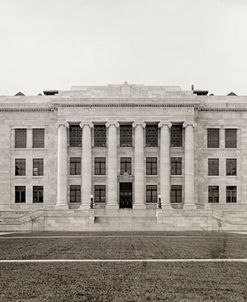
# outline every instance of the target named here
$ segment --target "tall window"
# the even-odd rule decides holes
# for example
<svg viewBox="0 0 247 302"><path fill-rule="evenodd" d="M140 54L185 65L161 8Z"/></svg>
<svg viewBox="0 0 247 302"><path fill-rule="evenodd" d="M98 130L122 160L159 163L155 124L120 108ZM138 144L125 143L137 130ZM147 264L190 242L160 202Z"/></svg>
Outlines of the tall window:
<svg viewBox="0 0 247 302"><path fill-rule="evenodd" d="M182 147L183 143L183 139L182 134L183 132L182 125L172 125L171 130L171 147Z"/></svg>
<svg viewBox="0 0 247 302"><path fill-rule="evenodd" d="M120 125L120 147L132 147L132 125Z"/></svg>
<svg viewBox="0 0 247 302"><path fill-rule="evenodd" d="M129 175L131 175L132 171L131 173L131 158L129 157L121 157L120 160L120 173L122 176L125 172L126 173Z"/></svg>
<svg viewBox="0 0 247 302"><path fill-rule="evenodd" d="M26 148L26 137L27 139L26 129L15 129L15 148Z"/></svg>
<svg viewBox="0 0 247 302"><path fill-rule="evenodd" d="M81 158L79 157L71 157L70 160L70 175L81 175Z"/></svg>
<svg viewBox="0 0 247 302"><path fill-rule="evenodd" d="M79 185L70 185L70 202L72 203L77 202L81 202L81 186Z"/></svg>
<svg viewBox="0 0 247 302"><path fill-rule="evenodd" d="M237 129L225 129L225 148L237 148Z"/></svg>
<svg viewBox="0 0 247 302"><path fill-rule="evenodd" d="M79 124L71 124L69 127L69 143L70 147L81 147L82 143L82 130Z"/></svg>
<svg viewBox="0 0 247 302"><path fill-rule="evenodd" d="M94 147L105 147L106 145L106 126L104 125L94 125Z"/></svg>
<svg viewBox="0 0 247 302"><path fill-rule="evenodd" d="M95 160L95 175L105 175L106 173L106 159L103 157L96 157Z"/></svg>
<svg viewBox="0 0 247 302"><path fill-rule="evenodd" d="M208 186L208 202L211 203L219 203L219 186Z"/></svg>
<svg viewBox="0 0 247 302"><path fill-rule="evenodd" d="M94 194L95 202L105 202L105 185L95 185L94 188Z"/></svg>
<svg viewBox="0 0 247 302"><path fill-rule="evenodd" d="M33 159L33 176L43 176L44 174L44 163L43 159L39 158L40 159Z"/></svg>
<svg viewBox="0 0 247 302"><path fill-rule="evenodd" d="M217 128L208 128L207 131L207 147L210 148L219 148L219 129Z"/></svg>
<svg viewBox="0 0 247 302"><path fill-rule="evenodd" d="M237 186L226 186L226 202L229 203L236 203L237 201Z"/></svg>
<svg viewBox="0 0 247 302"><path fill-rule="evenodd" d="M182 185L171 185L171 196L170 194L171 203L181 203L182 201Z"/></svg>
<svg viewBox="0 0 247 302"><path fill-rule="evenodd" d="M15 176L25 176L26 174L26 160L24 159L15 159Z"/></svg>
<svg viewBox="0 0 247 302"><path fill-rule="evenodd" d="M15 186L15 203L25 203L26 201L26 190L25 186Z"/></svg>
<svg viewBox="0 0 247 302"><path fill-rule="evenodd" d="M155 157L147 157L146 160L146 175L157 175L157 158Z"/></svg>
<svg viewBox="0 0 247 302"><path fill-rule="evenodd" d="M151 202L156 203L157 201L157 185L147 185L146 188L146 202Z"/></svg>
<svg viewBox="0 0 247 302"><path fill-rule="evenodd" d="M226 175L229 176L236 176L237 174L237 159L233 158L230 158L226 159Z"/></svg>
<svg viewBox="0 0 247 302"><path fill-rule="evenodd" d="M180 157L171 157L171 175L182 175L182 158Z"/></svg>
<svg viewBox="0 0 247 302"><path fill-rule="evenodd" d="M43 203L43 186L33 186L33 203Z"/></svg>
<svg viewBox="0 0 247 302"><path fill-rule="evenodd" d="M219 159L215 158L209 158L208 161L208 175L211 176L219 176Z"/></svg>
<svg viewBox="0 0 247 302"><path fill-rule="evenodd" d="M146 147L158 147L158 125L146 125L145 131L146 137Z"/></svg>
<svg viewBox="0 0 247 302"><path fill-rule="evenodd" d="M33 129L33 148L44 148L44 142L45 132L44 130L46 129L40 128L35 128L37 129Z"/></svg>

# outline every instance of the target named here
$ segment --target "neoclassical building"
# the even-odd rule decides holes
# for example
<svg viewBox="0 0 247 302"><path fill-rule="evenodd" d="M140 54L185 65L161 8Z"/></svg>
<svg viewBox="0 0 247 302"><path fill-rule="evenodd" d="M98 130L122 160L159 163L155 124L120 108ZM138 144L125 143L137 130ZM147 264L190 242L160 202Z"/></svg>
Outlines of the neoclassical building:
<svg viewBox="0 0 247 302"><path fill-rule="evenodd" d="M232 230L247 229L247 97L237 96L232 93L226 96L208 95L207 91L197 90L182 91L178 86L155 86L131 85L125 83L121 85L95 86L77 86L67 91L44 91L44 95L32 96L24 96L21 92L14 96L0 96L1 133L0 140L0 230L118 230L183 230L187 229L208 230Z"/></svg>

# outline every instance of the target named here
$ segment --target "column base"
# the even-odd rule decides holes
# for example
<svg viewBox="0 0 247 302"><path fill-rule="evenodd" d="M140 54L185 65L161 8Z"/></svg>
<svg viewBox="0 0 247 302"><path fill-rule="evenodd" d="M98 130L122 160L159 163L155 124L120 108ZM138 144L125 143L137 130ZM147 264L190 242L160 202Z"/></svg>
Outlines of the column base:
<svg viewBox="0 0 247 302"><path fill-rule="evenodd" d="M117 204L106 204L105 209L110 210L112 210L119 209L119 205Z"/></svg>
<svg viewBox="0 0 247 302"><path fill-rule="evenodd" d="M197 209L197 206L194 204L184 204L183 207L184 210L193 210Z"/></svg>
<svg viewBox="0 0 247 302"><path fill-rule="evenodd" d="M66 204L67 205L63 204L56 204L55 207L55 209L58 209L61 210L59 209L64 210L69 209L68 205Z"/></svg>
<svg viewBox="0 0 247 302"><path fill-rule="evenodd" d="M146 205L144 204L135 204L134 202L133 207L133 209L146 209Z"/></svg>

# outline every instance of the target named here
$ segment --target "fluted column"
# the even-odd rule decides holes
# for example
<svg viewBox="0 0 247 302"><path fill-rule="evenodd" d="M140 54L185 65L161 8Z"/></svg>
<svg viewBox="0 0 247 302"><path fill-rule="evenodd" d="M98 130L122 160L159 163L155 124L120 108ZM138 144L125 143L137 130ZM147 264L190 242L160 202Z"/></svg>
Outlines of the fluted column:
<svg viewBox="0 0 247 302"><path fill-rule="evenodd" d="M82 149L81 170L81 176L82 180L81 191L81 207L79 208L86 210L90 209L91 196L92 190L92 165L91 144L91 133L92 123L80 123L80 125L82 129Z"/></svg>
<svg viewBox="0 0 247 302"><path fill-rule="evenodd" d="M170 122L160 122L158 126L161 129L160 134L160 193L162 208L167 207L171 207L170 200L170 129L172 125Z"/></svg>
<svg viewBox="0 0 247 302"><path fill-rule="evenodd" d="M108 145L107 143L108 150L107 148L108 153L107 174L107 201L106 208L110 209L114 209L119 208L118 201L118 196L117 191L118 193L117 187L118 189L117 168L117 128L119 127L119 123L115 122L108 122L107 121L106 126L108 129Z"/></svg>
<svg viewBox="0 0 247 302"><path fill-rule="evenodd" d="M184 191L185 189L184 196L184 207L190 207L195 208L194 193L194 128L197 124L194 122L186 122L182 125L185 129L185 184Z"/></svg>
<svg viewBox="0 0 247 302"><path fill-rule="evenodd" d="M67 175L68 171L67 164L67 129L69 126L68 122L63 124L58 125L58 135L57 156L57 197L56 208L61 209L68 209L67 194L68 194L67 189Z"/></svg>
<svg viewBox="0 0 247 302"><path fill-rule="evenodd" d="M145 186L144 165L144 133L145 123L139 124L133 123L133 127L135 128L135 163L134 167L135 171L134 180L135 199L134 201L133 208L138 209L144 209L146 208L144 195L145 190Z"/></svg>

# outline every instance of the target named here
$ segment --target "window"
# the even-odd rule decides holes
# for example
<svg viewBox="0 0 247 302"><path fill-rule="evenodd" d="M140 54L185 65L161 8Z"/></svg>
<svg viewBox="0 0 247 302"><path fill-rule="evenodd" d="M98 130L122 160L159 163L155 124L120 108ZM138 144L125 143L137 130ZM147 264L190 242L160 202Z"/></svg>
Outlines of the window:
<svg viewBox="0 0 247 302"><path fill-rule="evenodd" d="M95 185L94 188L94 194L95 202L105 202L105 185Z"/></svg>
<svg viewBox="0 0 247 302"><path fill-rule="evenodd" d="M182 185L171 185L171 196L170 194L171 203L181 203L182 201Z"/></svg>
<svg viewBox="0 0 247 302"><path fill-rule="evenodd" d="M219 176L219 159L213 158L209 158L208 161L208 176Z"/></svg>
<svg viewBox="0 0 247 302"><path fill-rule="evenodd" d="M71 157L70 160L70 175L81 175L81 158L79 157Z"/></svg>
<svg viewBox="0 0 247 302"><path fill-rule="evenodd" d="M158 126L156 125L146 125L145 134L146 132L146 147L158 147Z"/></svg>
<svg viewBox="0 0 247 302"><path fill-rule="evenodd" d="M180 157L172 157L171 160L171 175L182 175L182 158Z"/></svg>
<svg viewBox="0 0 247 302"><path fill-rule="evenodd" d="M43 186L33 186L33 203L43 203Z"/></svg>
<svg viewBox="0 0 247 302"><path fill-rule="evenodd" d="M26 129L15 129L15 148L26 148L26 138L27 134L26 133Z"/></svg>
<svg viewBox="0 0 247 302"><path fill-rule="evenodd" d="M71 124L69 127L69 146L72 147L81 147L82 143L82 130L79 124Z"/></svg>
<svg viewBox="0 0 247 302"><path fill-rule="evenodd" d="M123 175L124 173L128 173L126 174L131 175L132 171L131 173L131 158L129 157L124 157L120 158L120 174Z"/></svg>
<svg viewBox="0 0 247 302"><path fill-rule="evenodd" d="M219 129L217 128L208 128L207 131L207 147L210 148L219 148Z"/></svg>
<svg viewBox="0 0 247 302"><path fill-rule="evenodd" d="M96 157L95 160L95 175L105 175L106 173L106 159L103 157Z"/></svg>
<svg viewBox="0 0 247 302"><path fill-rule="evenodd" d="M236 176L237 174L237 159L232 159L233 158L229 159L226 159L226 175L229 176Z"/></svg>
<svg viewBox="0 0 247 302"><path fill-rule="evenodd" d="M183 146L183 142L181 141L183 141L182 132L183 132L182 125L172 125L171 130L171 147L181 147Z"/></svg>
<svg viewBox="0 0 247 302"><path fill-rule="evenodd" d="M146 175L157 175L157 158L155 157L147 157L146 160Z"/></svg>
<svg viewBox="0 0 247 302"><path fill-rule="evenodd" d="M70 185L70 202L72 203L77 202L81 202L81 186L79 185Z"/></svg>
<svg viewBox="0 0 247 302"><path fill-rule="evenodd" d="M33 129L33 148L44 148L44 134L45 132L43 128L35 128L37 129Z"/></svg>
<svg viewBox="0 0 247 302"><path fill-rule="evenodd" d="M237 186L227 186L226 189L226 202L229 203L236 203L237 201Z"/></svg>
<svg viewBox="0 0 247 302"><path fill-rule="evenodd" d="M33 159L33 176L43 176L44 174L44 168L43 159Z"/></svg>
<svg viewBox="0 0 247 302"><path fill-rule="evenodd" d="M219 186L208 186L208 202L211 203L219 203Z"/></svg>
<svg viewBox="0 0 247 302"><path fill-rule="evenodd" d="M132 147L132 125L120 125L120 147Z"/></svg>
<svg viewBox="0 0 247 302"><path fill-rule="evenodd" d="M157 203L157 185L147 185L146 188L146 202L150 202Z"/></svg>
<svg viewBox="0 0 247 302"><path fill-rule="evenodd" d="M26 201L26 190L25 186L15 186L15 203L25 203Z"/></svg>
<svg viewBox="0 0 247 302"><path fill-rule="evenodd" d="M26 174L26 160L24 159L15 159L15 176L25 176Z"/></svg>
<svg viewBox="0 0 247 302"><path fill-rule="evenodd" d="M237 129L225 129L225 148L237 148Z"/></svg>
<svg viewBox="0 0 247 302"><path fill-rule="evenodd" d="M106 129L105 125L94 125L94 147L106 147Z"/></svg>

